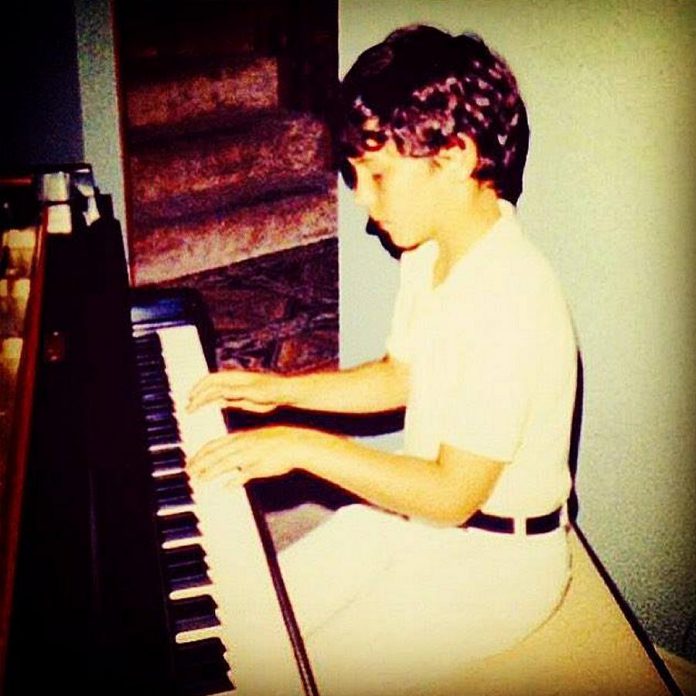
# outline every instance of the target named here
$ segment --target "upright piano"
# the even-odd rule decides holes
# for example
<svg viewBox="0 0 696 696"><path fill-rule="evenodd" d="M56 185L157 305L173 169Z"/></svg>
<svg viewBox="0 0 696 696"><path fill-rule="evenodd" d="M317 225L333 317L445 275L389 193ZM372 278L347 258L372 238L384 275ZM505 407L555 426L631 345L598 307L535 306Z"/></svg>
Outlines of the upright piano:
<svg viewBox="0 0 696 696"><path fill-rule="evenodd" d="M110 208L110 199L95 189L89 165L73 165L0 182L11 215L5 222L0 287L2 319L2 376L0 411L0 555L2 590L0 597L0 692L10 695L44 693L197 694L314 694L316 687L261 513L249 489L226 490L220 483L198 484L187 480L183 460L207 440L228 432L222 412L208 409L187 416L183 408L190 387L213 366L209 328L196 297L185 293L135 291L129 286L120 226ZM23 290L25 302L13 301Z"/></svg>

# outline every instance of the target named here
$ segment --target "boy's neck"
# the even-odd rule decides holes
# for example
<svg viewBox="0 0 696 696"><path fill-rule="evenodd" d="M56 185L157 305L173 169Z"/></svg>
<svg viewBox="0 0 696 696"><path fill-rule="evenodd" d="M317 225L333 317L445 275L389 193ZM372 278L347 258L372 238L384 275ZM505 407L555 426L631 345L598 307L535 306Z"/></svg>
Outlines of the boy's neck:
<svg viewBox="0 0 696 696"><path fill-rule="evenodd" d="M459 201L458 209L449 209L435 235L435 239L438 243L439 251L434 271L433 284L437 286L444 281L455 264L468 253L477 242L490 231L501 216L498 197L494 190L488 187L475 186L467 198Z"/></svg>

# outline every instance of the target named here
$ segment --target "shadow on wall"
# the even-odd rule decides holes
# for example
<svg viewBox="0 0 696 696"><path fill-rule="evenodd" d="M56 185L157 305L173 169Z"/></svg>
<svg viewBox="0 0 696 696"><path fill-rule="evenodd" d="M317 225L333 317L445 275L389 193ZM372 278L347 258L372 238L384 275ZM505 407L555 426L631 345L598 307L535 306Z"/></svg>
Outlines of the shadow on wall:
<svg viewBox="0 0 696 696"><path fill-rule="evenodd" d="M569 454L569 462L573 484L568 505L568 510L569 518L572 522L576 522L579 511L579 503L575 486L578 464L583 412L584 386L584 367L581 353L578 350L577 357L577 383L574 410L572 422L570 447Z"/></svg>

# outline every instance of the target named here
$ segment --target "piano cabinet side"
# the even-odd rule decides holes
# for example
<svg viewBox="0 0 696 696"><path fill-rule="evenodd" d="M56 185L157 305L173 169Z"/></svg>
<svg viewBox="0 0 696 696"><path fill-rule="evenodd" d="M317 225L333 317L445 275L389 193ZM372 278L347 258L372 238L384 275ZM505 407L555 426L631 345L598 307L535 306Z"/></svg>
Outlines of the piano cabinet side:
<svg viewBox="0 0 696 696"><path fill-rule="evenodd" d="M22 331L22 343L14 390L9 390L8 408L2 415L9 427L0 446L0 686L4 683L6 658L20 528L23 496L31 428L37 365L41 348L41 320L44 290L45 264L45 251L48 216L48 210L44 207L41 213L41 220L37 229L35 250L30 275L30 290ZM3 390L7 390L8 385L3 384Z"/></svg>

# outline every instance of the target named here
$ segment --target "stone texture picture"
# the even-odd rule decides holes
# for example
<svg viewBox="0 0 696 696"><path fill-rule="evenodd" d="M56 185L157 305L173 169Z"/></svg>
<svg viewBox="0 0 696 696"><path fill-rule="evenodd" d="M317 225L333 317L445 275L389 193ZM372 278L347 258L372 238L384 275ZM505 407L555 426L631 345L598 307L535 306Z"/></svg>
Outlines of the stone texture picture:
<svg viewBox="0 0 696 696"><path fill-rule="evenodd" d="M184 286L198 290L206 302L215 330L219 364L292 372L338 363L336 173L326 115L337 73L337 7L334 1L305 0L298 3L263 1L186 0L138 2L124 0L116 3L127 176L129 248L133 283L139 286Z"/></svg>

